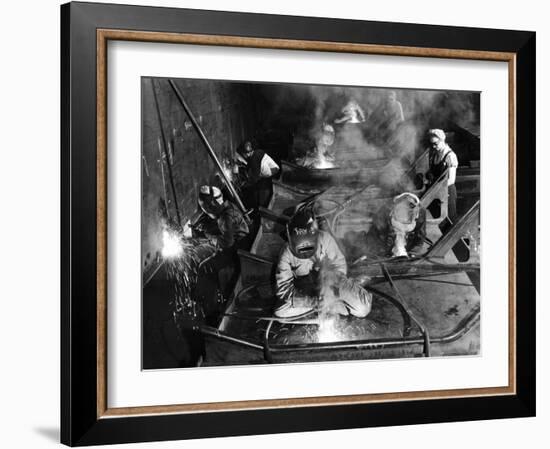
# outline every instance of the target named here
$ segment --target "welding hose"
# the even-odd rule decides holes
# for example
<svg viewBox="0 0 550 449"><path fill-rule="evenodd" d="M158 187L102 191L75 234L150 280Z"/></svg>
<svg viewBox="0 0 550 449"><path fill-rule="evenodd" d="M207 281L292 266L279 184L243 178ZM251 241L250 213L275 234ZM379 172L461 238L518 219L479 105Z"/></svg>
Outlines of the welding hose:
<svg viewBox="0 0 550 449"><path fill-rule="evenodd" d="M352 201L356 197L361 194L368 189L376 186L375 184L371 184L363 188L359 189L347 198L342 203L338 203L338 208L332 220L331 227L333 229L335 229L336 221L340 215L344 212L346 208Z"/></svg>
<svg viewBox="0 0 550 449"><path fill-rule="evenodd" d="M424 339L424 355L429 358L430 355L430 337L427 329L414 315L408 306L405 300L396 286L393 281L389 272L384 264L380 264L383 273L388 282L407 313L410 317L415 323L419 327Z"/></svg>
<svg viewBox="0 0 550 449"><path fill-rule="evenodd" d="M264 359L269 363L273 363L273 360L269 344L269 333L273 325L274 321L270 321L266 327L264 334L263 345Z"/></svg>
<svg viewBox="0 0 550 449"><path fill-rule="evenodd" d="M424 344L425 342L424 338L410 337L398 339L390 338L328 343L317 343L286 345L272 345L267 348L270 358L275 353L281 353L301 351L333 350L360 349L389 349ZM436 344L448 344L457 340L467 333L478 323L480 318L479 307L469 314L460 324L459 328L455 328L451 333L433 338L430 342ZM257 343L229 335L211 326L202 325L198 328L202 334L244 346L253 349L265 351L265 347Z"/></svg>

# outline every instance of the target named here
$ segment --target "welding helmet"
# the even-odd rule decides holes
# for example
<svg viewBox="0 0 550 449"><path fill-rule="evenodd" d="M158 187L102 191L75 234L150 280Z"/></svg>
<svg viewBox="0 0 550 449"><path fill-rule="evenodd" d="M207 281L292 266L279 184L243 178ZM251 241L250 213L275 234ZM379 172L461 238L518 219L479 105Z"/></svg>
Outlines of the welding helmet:
<svg viewBox="0 0 550 449"><path fill-rule="evenodd" d="M391 213L391 217L392 221L403 225L413 225L415 224L420 212L420 199L413 193L406 192L396 196L393 200L393 207Z"/></svg>
<svg viewBox="0 0 550 449"><path fill-rule="evenodd" d="M318 245L319 235L319 230L317 221L314 213L311 208L306 208L298 211L293 215L286 227L289 247L293 255L301 259L307 259L314 255Z"/></svg>
<svg viewBox="0 0 550 449"><path fill-rule="evenodd" d="M334 143L335 137L335 132L333 127L329 124L324 123L322 126L321 131L321 135L320 142L327 147L332 145Z"/></svg>
<svg viewBox="0 0 550 449"><path fill-rule="evenodd" d="M218 187L205 185L200 187L198 199L199 206L203 212L212 218L217 218L220 214L223 209L224 201L223 195L221 191Z"/></svg>

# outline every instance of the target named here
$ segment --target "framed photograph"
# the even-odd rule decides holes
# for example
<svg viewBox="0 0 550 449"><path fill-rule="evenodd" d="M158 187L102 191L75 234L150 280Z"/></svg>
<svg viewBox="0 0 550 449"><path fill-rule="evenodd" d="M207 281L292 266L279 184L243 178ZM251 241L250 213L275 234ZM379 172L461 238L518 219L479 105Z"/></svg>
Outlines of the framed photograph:
<svg viewBox="0 0 550 449"><path fill-rule="evenodd" d="M70 446L535 416L535 33L531 32L70 2L61 7L62 159L61 440Z"/></svg>

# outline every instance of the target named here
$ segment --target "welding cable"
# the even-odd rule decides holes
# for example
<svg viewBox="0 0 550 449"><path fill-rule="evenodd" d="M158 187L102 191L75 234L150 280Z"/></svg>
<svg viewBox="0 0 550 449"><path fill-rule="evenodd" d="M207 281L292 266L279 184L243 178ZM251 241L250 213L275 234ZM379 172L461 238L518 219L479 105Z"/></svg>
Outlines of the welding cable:
<svg viewBox="0 0 550 449"><path fill-rule="evenodd" d="M451 266L454 268L460 269L462 271L479 271L481 265L477 264L460 263L454 264L446 264L433 259L433 258L428 257L424 257L421 259L431 264L438 266L447 267Z"/></svg>
<svg viewBox="0 0 550 449"><path fill-rule="evenodd" d="M243 319L263 321L278 321L292 323L293 321L300 320L309 316L317 312L316 308L296 316L292 317L287 317L287 318L272 316L267 316L251 315L241 314L237 312L224 313L223 316L227 316L232 317Z"/></svg>
<svg viewBox="0 0 550 449"><path fill-rule="evenodd" d="M415 281L432 282L436 283L454 285L459 286L476 287L471 283L465 283L449 281L444 280L432 279L426 279L414 277L408 279Z"/></svg>
<svg viewBox="0 0 550 449"><path fill-rule="evenodd" d="M316 308L318 309L307 312L296 317L292 318L296 318L290 321L285 321L278 319L277 320L271 319L269 320L264 333L263 346L264 356L265 360L269 363L273 363L273 359L269 343L269 336L271 329L273 325L276 321L285 324L302 324L297 319L305 315L308 315L314 311L317 311L321 308ZM307 322L303 324L321 324L319 323Z"/></svg>
<svg viewBox="0 0 550 449"><path fill-rule="evenodd" d="M420 273L416 271L412 273L394 274L391 279L398 280L415 280L416 278L442 276L442 275L455 274L458 272L456 271L428 272L422 272ZM369 285L375 285L388 281L383 275L381 276L374 276L369 280ZM429 279L425 279L425 281L429 282ZM471 284L464 284L469 286Z"/></svg>
<svg viewBox="0 0 550 449"><path fill-rule="evenodd" d="M361 262L365 261L369 258L368 257L367 255L363 255L351 262L350 266L354 266Z"/></svg>
<svg viewBox="0 0 550 449"><path fill-rule="evenodd" d="M251 341L229 335L211 326L201 325L199 329L201 333L250 348L264 351L264 356L267 351L269 358L274 353L282 353L300 351L311 351L337 349L340 350L351 349L355 350L360 349L381 349L402 347L420 344L425 344L424 338L419 338L415 337L395 339L396 338L374 339L327 343L304 343L289 345L269 345L266 351L265 345L258 344ZM453 342L459 339L477 324L480 318L479 307L478 307L462 320L458 327L454 329L451 333L433 338L430 343L439 344L445 344ZM386 298L390 296L384 293L380 293L381 297Z"/></svg>
<svg viewBox="0 0 550 449"><path fill-rule="evenodd" d="M269 321L264 333L264 337L263 346L264 356L265 360L269 363L273 363L273 360L269 345L269 333L274 322L273 321Z"/></svg>
<svg viewBox="0 0 550 449"><path fill-rule="evenodd" d="M386 279L381 279L380 282L371 282L367 285L363 286L364 289L369 292L373 295L373 304L375 299L380 298L385 300L397 308L402 317L403 321L403 336L406 337L409 335L412 328L412 322L411 317L401 301L388 294L381 292L371 286L382 282Z"/></svg>
<svg viewBox="0 0 550 449"><path fill-rule="evenodd" d="M404 298L401 294L394 282L389 272L384 264L380 264L382 271L388 282L394 291L397 297L413 321L417 324L421 331L423 335L424 339L424 353L426 357L430 357L430 337L427 328L417 319L409 308Z"/></svg>
<svg viewBox="0 0 550 449"><path fill-rule="evenodd" d="M331 229L335 229L337 222L338 218L345 212L345 206L342 206L334 215L332 219L331 226L330 224Z"/></svg>
<svg viewBox="0 0 550 449"><path fill-rule="evenodd" d="M335 229L336 221L343 212L345 211L347 206L351 203L353 199L367 190L373 188L378 187L374 184L371 184L363 188L357 189L353 194L348 197L341 203L339 203L339 211L338 209L333 218L331 223L332 229Z"/></svg>
<svg viewBox="0 0 550 449"><path fill-rule="evenodd" d="M415 262L421 259L412 259L407 256L402 256L386 258L372 258L369 260L367 255L363 255L354 261L351 265L356 265L362 262L366 262L363 265L367 266L376 265L384 263L392 263L411 262Z"/></svg>

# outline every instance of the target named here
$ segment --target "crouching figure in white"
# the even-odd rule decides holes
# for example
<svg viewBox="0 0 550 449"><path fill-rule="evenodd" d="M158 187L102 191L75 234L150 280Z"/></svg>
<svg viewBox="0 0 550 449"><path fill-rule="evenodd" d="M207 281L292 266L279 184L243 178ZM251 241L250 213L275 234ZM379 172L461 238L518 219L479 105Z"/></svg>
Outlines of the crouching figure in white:
<svg viewBox="0 0 550 449"><path fill-rule="evenodd" d="M276 271L276 293L278 304L274 312L275 316L282 318L296 317L316 310L328 313L365 317L370 313L372 302L372 295L347 276L347 265L343 254L331 234L325 231L319 230L317 221L312 210L305 209L297 212L291 219L287 226L287 241L280 253Z"/></svg>

